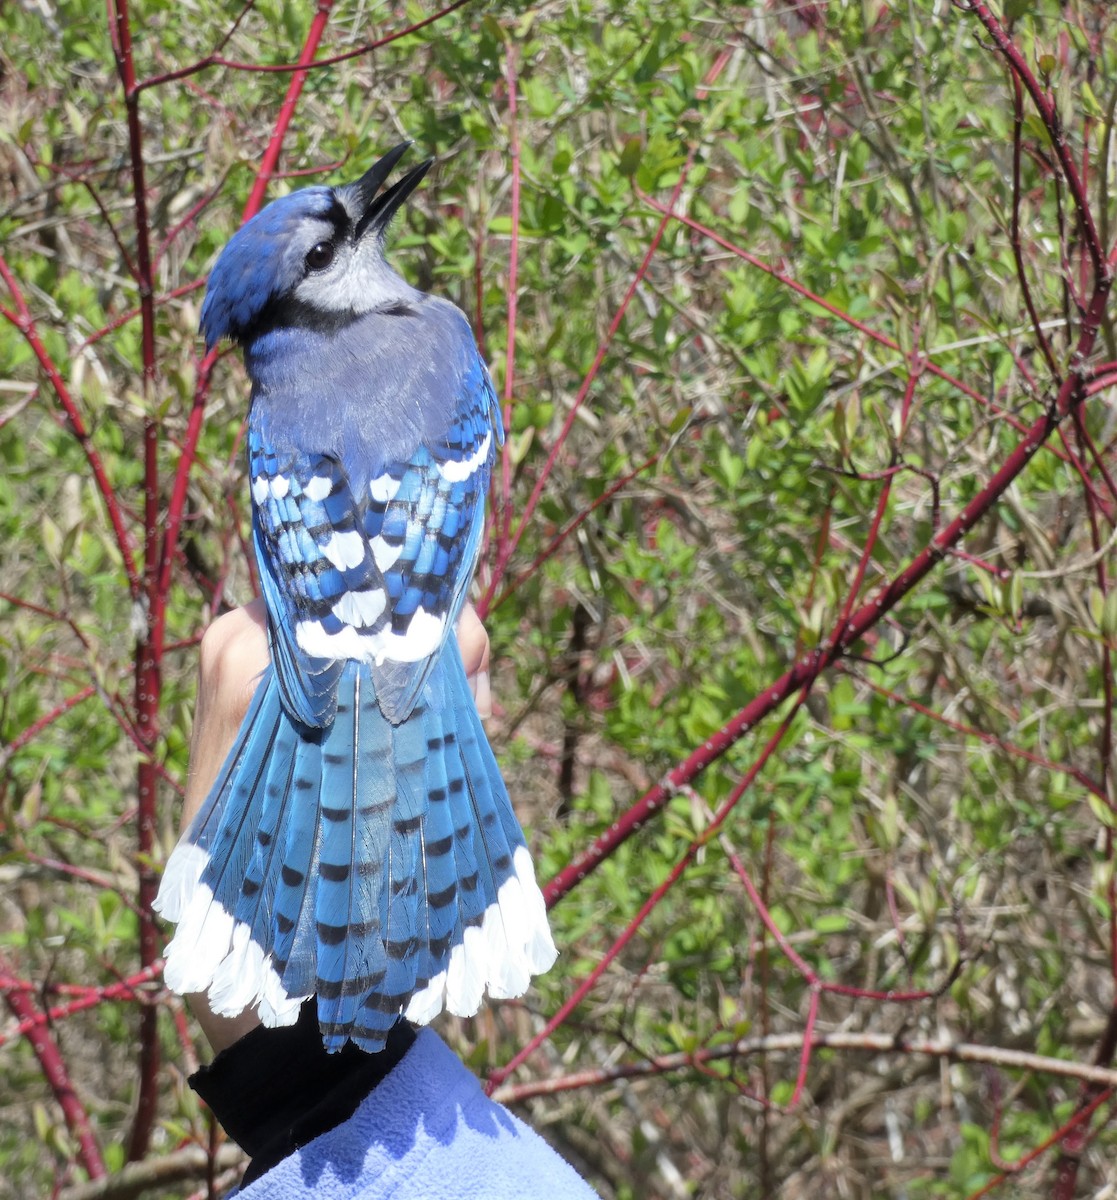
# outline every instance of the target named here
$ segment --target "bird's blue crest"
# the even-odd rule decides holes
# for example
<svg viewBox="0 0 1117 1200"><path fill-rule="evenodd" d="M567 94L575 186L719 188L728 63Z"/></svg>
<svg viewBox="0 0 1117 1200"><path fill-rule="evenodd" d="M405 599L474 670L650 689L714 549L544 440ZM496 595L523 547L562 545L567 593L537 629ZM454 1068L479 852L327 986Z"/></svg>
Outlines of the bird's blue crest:
<svg viewBox="0 0 1117 1200"><path fill-rule="evenodd" d="M240 342L270 304L294 288L303 276L304 240L296 236L310 221L317 226L336 202L331 188L317 186L297 191L272 202L243 226L226 245L210 274L200 322L208 350L226 337Z"/></svg>

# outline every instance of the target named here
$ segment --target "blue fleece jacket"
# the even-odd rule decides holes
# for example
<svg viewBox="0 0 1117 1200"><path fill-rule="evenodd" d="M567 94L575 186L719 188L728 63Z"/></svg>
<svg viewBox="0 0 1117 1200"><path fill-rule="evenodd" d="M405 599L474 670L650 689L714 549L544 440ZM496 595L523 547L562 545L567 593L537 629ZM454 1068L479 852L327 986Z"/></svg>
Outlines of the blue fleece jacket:
<svg viewBox="0 0 1117 1200"><path fill-rule="evenodd" d="M234 1195L243 1200L593 1200L597 1195L537 1133L485 1095L476 1079L433 1031L424 1028L406 1055L345 1122L307 1144Z"/></svg>

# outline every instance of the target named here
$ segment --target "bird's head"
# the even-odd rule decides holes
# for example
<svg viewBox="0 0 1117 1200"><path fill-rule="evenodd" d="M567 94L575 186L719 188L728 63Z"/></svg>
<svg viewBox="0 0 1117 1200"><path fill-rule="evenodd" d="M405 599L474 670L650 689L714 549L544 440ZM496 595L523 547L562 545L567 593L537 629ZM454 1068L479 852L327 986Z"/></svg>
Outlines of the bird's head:
<svg viewBox="0 0 1117 1200"><path fill-rule="evenodd" d="M239 230L224 248L211 272L201 313L201 328L209 349L226 337L244 345L263 332L285 325L330 328L343 324L364 312L395 308L418 295L384 261L384 237L391 218L427 172L432 160L422 163L384 192L379 191L410 143L403 143L390 151L356 182L335 187L313 186L273 201Z"/></svg>

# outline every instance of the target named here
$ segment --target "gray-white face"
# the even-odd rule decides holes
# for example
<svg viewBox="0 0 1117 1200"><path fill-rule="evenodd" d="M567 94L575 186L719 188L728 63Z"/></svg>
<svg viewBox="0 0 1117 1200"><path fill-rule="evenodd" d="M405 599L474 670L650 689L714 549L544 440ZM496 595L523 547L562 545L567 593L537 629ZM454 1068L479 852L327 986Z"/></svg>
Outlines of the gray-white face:
<svg viewBox="0 0 1117 1200"><path fill-rule="evenodd" d="M350 211L357 198L339 188L335 194L339 202L332 214L339 216L342 209L348 216L347 222L316 218L305 219L300 225L287 250L289 261L302 275L291 293L292 298L324 314L364 313L396 306L414 295L413 290L389 267L384 258L382 230L368 229L359 237L356 233L362 213Z"/></svg>

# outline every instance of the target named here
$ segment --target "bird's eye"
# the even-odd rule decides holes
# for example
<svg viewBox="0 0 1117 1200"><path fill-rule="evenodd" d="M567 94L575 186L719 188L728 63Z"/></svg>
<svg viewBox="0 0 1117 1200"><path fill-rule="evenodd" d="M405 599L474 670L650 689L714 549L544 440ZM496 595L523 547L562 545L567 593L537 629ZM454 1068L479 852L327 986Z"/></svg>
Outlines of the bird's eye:
<svg viewBox="0 0 1117 1200"><path fill-rule="evenodd" d="M321 270L330 265L336 253L332 242L325 241L315 244L307 254L305 260L307 268L311 270Z"/></svg>

